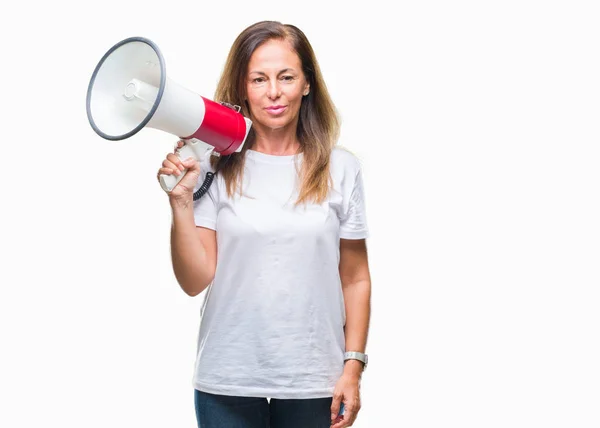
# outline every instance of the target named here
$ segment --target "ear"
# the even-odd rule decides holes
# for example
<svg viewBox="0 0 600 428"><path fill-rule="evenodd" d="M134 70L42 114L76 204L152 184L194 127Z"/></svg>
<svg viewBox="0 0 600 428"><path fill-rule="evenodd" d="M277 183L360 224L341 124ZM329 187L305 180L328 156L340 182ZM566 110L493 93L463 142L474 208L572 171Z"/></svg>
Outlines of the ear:
<svg viewBox="0 0 600 428"><path fill-rule="evenodd" d="M303 96L307 96L309 94L310 90L310 85L311 84L307 83L304 88L303 95Z"/></svg>

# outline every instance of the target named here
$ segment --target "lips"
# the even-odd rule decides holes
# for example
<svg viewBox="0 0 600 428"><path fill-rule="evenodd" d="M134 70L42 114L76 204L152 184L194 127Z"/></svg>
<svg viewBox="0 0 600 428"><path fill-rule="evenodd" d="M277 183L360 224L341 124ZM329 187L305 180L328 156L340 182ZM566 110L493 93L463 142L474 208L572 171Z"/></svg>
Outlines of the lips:
<svg viewBox="0 0 600 428"><path fill-rule="evenodd" d="M269 114L274 115L278 115L282 113L286 110L287 106L276 105L278 106L274 106L268 107L265 109Z"/></svg>

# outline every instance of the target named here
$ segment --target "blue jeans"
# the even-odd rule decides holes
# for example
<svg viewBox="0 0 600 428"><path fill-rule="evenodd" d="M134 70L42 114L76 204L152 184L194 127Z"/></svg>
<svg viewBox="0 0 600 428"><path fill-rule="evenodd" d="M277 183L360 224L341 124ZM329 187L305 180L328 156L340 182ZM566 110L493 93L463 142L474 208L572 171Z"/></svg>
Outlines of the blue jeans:
<svg viewBox="0 0 600 428"><path fill-rule="evenodd" d="M199 428L329 428L331 424L330 413L332 398L296 399L271 399L269 403L266 398L230 396L210 394L202 391L194 390L196 415Z"/></svg>

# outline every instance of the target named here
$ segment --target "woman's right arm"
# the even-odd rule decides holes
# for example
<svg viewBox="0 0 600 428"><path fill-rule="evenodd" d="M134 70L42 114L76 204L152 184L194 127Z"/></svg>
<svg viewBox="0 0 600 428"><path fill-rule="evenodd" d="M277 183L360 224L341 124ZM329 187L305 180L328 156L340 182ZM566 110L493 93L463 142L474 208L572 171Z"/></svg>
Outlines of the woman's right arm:
<svg viewBox="0 0 600 428"><path fill-rule="evenodd" d="M178 175L187 168L186 176L168 193L172 212L171 241L171 254L174 273L178 282L185 293L191 296L195 296L203 291L212 281L215 274L217 253L216 232L210 229L196 226L194 218L193 192L200 173L200 166L198 161L191 159L182 161L175 154L169 153L163 163L157 174L173 174ZM181 147L183 142L179 141L176 147Z"/></svg>
<svg viewBox="0 0 600 428"><path fill-rule="evenodd" d="M203 291L212 281L215 276L217 248L215 230L196 226L193 213L193 199L191 194L189 201L173 200L171 202L173 220L171 230L171 254L174 273L182 289L190 296L195 296Z"/></svg>

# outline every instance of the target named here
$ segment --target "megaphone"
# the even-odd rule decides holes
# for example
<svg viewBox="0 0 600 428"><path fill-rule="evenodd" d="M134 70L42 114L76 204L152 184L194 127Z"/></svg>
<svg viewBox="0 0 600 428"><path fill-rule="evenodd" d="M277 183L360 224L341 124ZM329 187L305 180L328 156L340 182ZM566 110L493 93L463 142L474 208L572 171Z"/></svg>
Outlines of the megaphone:
<svg viewBox="0 0 600 428"><path fill-rule="evenodd" d="M155 43L143 37L132 37L120 41L106 52L95 68L88 87L86 102L87 115L90 124L96 133L107 140L121 140L131 137L145 127L158 129L174 135L185 141L185 145L176 151L181 160L192 157L198 160L209 152L224 155L240 152L253 122L240 113L240 107L212 101L193 92L167 78L164 58ZM185 175L185 171L179 175L161 175L159 180L163 190L170 192Z"/></svg>

